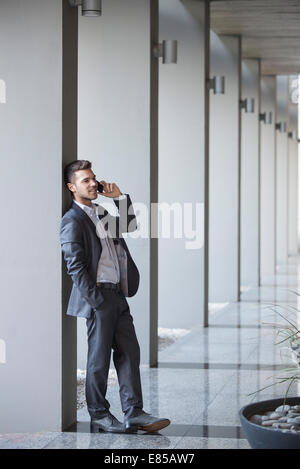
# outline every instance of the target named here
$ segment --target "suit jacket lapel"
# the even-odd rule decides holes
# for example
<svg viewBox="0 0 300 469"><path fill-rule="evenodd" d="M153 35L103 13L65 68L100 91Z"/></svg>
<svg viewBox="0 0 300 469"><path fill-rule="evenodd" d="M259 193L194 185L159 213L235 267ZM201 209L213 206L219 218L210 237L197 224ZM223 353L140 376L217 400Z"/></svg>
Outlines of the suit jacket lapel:
<svg viewBox="0 0 300 469"><path fill-rule="evenodd" d="M90 218L86 213L84 210L83 210L73 201L72 207L75 211L78 216L79 217L86 223L88 224L95 235L98 239L99 239L96 232L96 227L92 220Z"/></svg>
<svg viewBox="0 0 300 469"><path fill-rule="evenodd" d="M88 224L93 232L99 241L99 238L96 231L96 227L95 225L85 211L83 210L73 201L72 206L76 213L84 222ZM127 245L122 235L121 237L111 238L114 239L118 239L121 243L123 247L127 252L130 255ZM101 220L105 215L106 217L105 209L103 214L98 214L98 218Z"/></svg>

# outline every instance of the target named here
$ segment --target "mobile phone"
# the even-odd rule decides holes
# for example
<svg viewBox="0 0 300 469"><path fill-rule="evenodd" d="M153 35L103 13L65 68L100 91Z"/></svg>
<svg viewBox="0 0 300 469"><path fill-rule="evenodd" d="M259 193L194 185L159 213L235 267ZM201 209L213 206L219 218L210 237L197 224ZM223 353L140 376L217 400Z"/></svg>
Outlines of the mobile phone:
<svg viewBox="0 0 300 469"><path fill-rule="evenodd" d="M97 181L98 183L98 192L102 193L104 189L104 187L101 183Z"/></svg>

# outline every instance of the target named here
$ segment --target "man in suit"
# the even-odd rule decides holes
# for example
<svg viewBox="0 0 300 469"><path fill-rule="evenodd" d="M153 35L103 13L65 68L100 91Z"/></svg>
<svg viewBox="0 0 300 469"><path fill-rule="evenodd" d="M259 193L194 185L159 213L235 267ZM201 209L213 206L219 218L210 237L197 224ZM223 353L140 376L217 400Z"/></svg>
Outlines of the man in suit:
<svg viewBox="0 0 300 469"><path fill-rule="evenodd" d="M97 179L91 168L91 162L84 160L76 160L66 166L64 173L65 183L73 196L72 205L62 218L60 232L60 239L68 274L72 277L73 285L66 314L73 316L86 318L88 342L88 353L86 383L86 397L88 410L91 417L91 425L94 430L113 432L134 432L139 429L150 432L157 431L170 424L169 419L161 419L144 412L139 368L140 362L140 351L128 303L125 296L131 297L137 292L139 284L139 272L132 258L122 233L136 230L136 220L129 195L122 194L116 183L108 183L101 181L103 188L102 196L113 199L120 216L112 216L101 206L91 202L99 196ZM124 423L119 422L109 411L110 405L106 398L107 382L112 349L114 363L118 376L121 403L124 414Z"/></svg>

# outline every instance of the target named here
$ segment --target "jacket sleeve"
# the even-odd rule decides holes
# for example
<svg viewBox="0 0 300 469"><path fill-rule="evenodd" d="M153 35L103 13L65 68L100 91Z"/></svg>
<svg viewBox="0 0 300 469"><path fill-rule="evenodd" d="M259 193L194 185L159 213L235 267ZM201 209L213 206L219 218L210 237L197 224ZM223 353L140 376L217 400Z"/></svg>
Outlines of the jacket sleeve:
<svg viewBox="0 0 300 469"><path fill-rule="evenodd" d="M96 282L92 280L88 271L80 225L76 220L68 218L63 218L61 223L60 234L60 238L62 250L66 264L68 274L71 276L74 284L78 289L84 299L89 303L92 308L96 308L100 306L104 299L99 288L97 287Z"/></svg>
<svg viewBox="0 0 300 469"><path fill-rule="evenodd" d="M108 228L113 237L120 237L122 233L132 232L137 229L137 223L136 218L130 197L128 194L123 194L126 196L119 199L114 199L114 202L119 212L119 216L114 216L110 214L102 206L98 206L98 213L99 213L106 230Z"/></svg>

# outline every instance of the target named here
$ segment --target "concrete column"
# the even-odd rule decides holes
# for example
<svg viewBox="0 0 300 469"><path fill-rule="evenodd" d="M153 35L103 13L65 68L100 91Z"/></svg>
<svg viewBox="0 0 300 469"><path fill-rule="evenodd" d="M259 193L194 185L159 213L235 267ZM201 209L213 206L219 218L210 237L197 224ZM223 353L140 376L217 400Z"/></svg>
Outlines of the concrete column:
<svg viewBox="0 0 300 469"><path fill-rule="evenodd" d="M287 132L281 132L277 129L276 134L276 264L286 264L288 255L288 199L288 189L287 185L288 181L288 139ZM277 123L284 121L288 127L289 82L289 76L277 76Z"/></svg>
<svg viewBox="0 0 300 469"><path fill-rule="evenodd" d="M244 108L241 113L241 286L247 286L252 285L256 286L259 284L260 270L260 160L260 126L259 122L260 104L260 61L253 59L242 60L242 99L251 98L255 99L254 113L246 113Z"/></svg>
<svg viewBox="0 0 300 469"><path fill-rule="evenodd" d="M210 190L209 197L210 213L209 228L210 232L209 243L209 296L210 302L236 301L239 297L239 184L240 164L239 160L240 144L240 110L239 106L240 94L240 76L241 68L240 39L235 36L219 36L211 32L211 78L215 75L225 76L225 95L210 95Z"/></svg>
<svg viewBox="0 0 300 469"><path fill-rule="evenodd" d="M0 105L0 145L2 180L2 192L6 198L2 206L2 239L0 283L1 287L0 339L6 355L0 361L1 398L0 403L0 432L19 432L60 431L76 420L76 354L72 356L76 342L74 322L65 317L65 301L68 286L65 282L59 238L59 227L65 203L62 204L62 163L71 157L76 158L76 123L72 117L76 114L76 92L77 16L65 0L26 0L2 0L0 6L1 81L5 83L6 95ZM68 68L63 58L68 57Z"/></svg>
<svg viewBox="0 0 300 469"><path fill-rule="evenodd" d="M299 149L300 129L300 120L298 117L298 127L297 125L298 133L297 132L298 140L298 148L297 152L298 154L298 237L297 235L298 243L298 252L300 249L300 189L299 191L300 183L300 179L299 160ZM299 96L300 86L300 79L298 78L299 79L298 84L298 115L299 117L300 107L300 100Z"/></svg>
<svg viewBox="0 0 300 469"><path fill-rule="evenodd" d="M150 50L151 57L150 64L150 202L151 206L158 206L159 188L158 174L159 156L158 152L159 144L159 131L158 127L159 105L159 59L153 54L153 50ZM158 280L158 238L154 236L150 237L150 297L149 306L150 310L149 321L149 330L150 334L149 341L149 366L156 367L158 363L158 293L159 289ZM159 44L159 0L151 0L150 5L150 43L152 48L154 44ZM152 234L152 229L158 226L158 216L157 212L151 212L150 231Z"/></svg>
<svg viewBox="0 0 300 469"><path fill-rule="evenodd" d="M275 210L275 133L276 111L276 80L275 76L261 76L261 113L272 112L272 124L266 124L261 121L261 176L260 191L261 209L260 218L261 232L260 230L261 273L262 283L265 276L275 275L275 257L276 253L275 244L276 239Z"/></svg>
<svg viewBox="0 0 300 469"><path fill-rule="evenodd" d="M103 15L98 18L79 17L79 144L78 157L90 160L93 164L93 169L98 178L117 183L123 193L130 193L133 203L143 203L150 214L150 85L150 0L103 0L102 5ZM141 274L140 289L135 297L128 299L141 348L143 363L149 363L150 284L150 240L146 232L146 237L139 237L135 239L130 235L127 239L127 243ZM78 365L82 368L86 366L86 325L84 320L78 320ZM99 196L97 203L108 203L108 200Z"/></svg>
<svg viewBox="0 0 300 469"><path fill-rule="evenodd" d="M289 120L288 128L289 132L292 132L288 139L288 256L296 255L298 251L298 244L297 240L298 236L297 215L298 211L298 143L297 139L298 133L298 105L297 101L298 95L298 76L290 76L290 81Z"/></svg>
<svg viewBox="0 0 300 469"><path fill-rule="evenodd" d="M205 109L206 49L208 30L207 12L208 4L204 1L160 0L160 42L164 39L178 39L178 63L174 65L160 65L159 74L159 201L171 208L171 237L159 239L159 325L163 327L177 327L188 328L203 322L206 277L205 272L204 243L204 206L206 202L205 191ZM182 236L175 238L173 227L176 219L182 231ZM182 215L182 223L178 220Z"/></svg>

